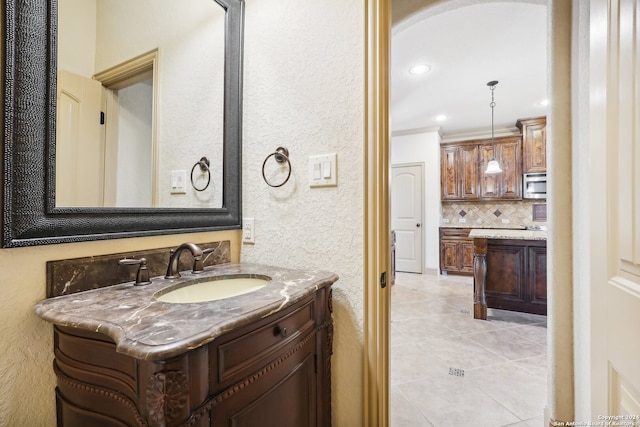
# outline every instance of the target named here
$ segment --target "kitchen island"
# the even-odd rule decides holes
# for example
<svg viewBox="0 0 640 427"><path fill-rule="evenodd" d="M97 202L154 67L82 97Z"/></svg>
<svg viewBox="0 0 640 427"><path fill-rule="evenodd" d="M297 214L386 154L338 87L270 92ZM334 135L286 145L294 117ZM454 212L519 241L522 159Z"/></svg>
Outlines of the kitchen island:
<svg viewBox="0 0 640 427"><path fill-rule="evenodd" d="M487 320L487 307L538 314L546 314L546 230L490 229L480 228L470 230L469 236L474 242L474 318Z"/></svg>

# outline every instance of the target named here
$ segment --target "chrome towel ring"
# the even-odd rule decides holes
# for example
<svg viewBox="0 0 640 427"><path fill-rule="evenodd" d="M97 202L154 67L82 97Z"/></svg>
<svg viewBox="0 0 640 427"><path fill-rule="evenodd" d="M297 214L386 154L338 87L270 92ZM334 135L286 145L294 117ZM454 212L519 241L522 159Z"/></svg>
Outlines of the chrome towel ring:
<svg viewBox="0 0 640 427"><path fill-rule="evenodd" d="M210 161L205 155L199 161L194 164L191 170L190 176L192 185L195 190L201 192L208 188L211 181ZM201 171L207 173L207 183L203 187L199 188L195 185L193 175L196 166L199 166Z"/></svg>
<svg viewBox="0 0 640 427"><path fill-rule="evenodd" d="M291 175L292 167L290 162L288 149L282 147L278 147L275 151L266 157L263 163L262 168L262 175L265 182L270 186L275 188L280 187L287 183ZM288 167L288 173L286 179L282 183L275 185L269 182L266 177L265 172L265 166L270 157L274 157L275 161L280 164L287 163Z"/></svg>

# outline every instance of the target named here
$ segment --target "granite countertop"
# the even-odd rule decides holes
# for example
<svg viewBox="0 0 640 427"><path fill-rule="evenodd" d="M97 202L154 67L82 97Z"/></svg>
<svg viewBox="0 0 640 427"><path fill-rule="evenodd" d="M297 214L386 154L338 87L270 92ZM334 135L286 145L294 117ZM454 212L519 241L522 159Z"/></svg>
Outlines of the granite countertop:
<svg viewBox="0 0 640 427"><path fill-rule="evenodd" d="M469 234L469 238L505 239L524 240L547 240L547 231L545 230L508 229L492 229L472 228Z"/></svg>
<svg viewBox="0 0 640 427"><path fill-rule="evenodd" d="M35 313L43 319L57 325L77 328L107 335L115 341L118 352L143 360L158 360L173 357L208 343L224 333L284 309L312 294L318 289L329 286L339 279L334 273L313 270L309 271L289 269L249 263L229 263L206 267L204 273L181 272L182 278L176 279L152 278L152 285L136 286L131 282L43 300L35 306ZM221 277L240 274L246 277L268 276L272 279L269 285L250 293L215 301L194 303L165 303L155 299L156 294L166 293L167 288L173 288L195 279Z"/></svg>
<svg viewBox="0 0 640 427"><path fill-rule="evenodd" d="M517 224L512 225L506 224L502 225L498 228L494 225L471 224L461 223L441 223L439 227L442 228L453 228L476 229L507 229L524 230L526 227L522 225L515 225Z"/></svg>

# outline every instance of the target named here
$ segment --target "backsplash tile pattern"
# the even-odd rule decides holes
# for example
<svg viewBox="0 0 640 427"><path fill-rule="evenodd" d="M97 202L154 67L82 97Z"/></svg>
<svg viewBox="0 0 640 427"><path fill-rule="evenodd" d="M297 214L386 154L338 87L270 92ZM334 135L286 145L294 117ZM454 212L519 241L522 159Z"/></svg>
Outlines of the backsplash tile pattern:
<svg viewBox="0 0 640 427"><path fill-rule="evenodd" d="M122 266L117 263L121 258L146 258L150 277L164 276L168 263L171 248L162 248L89 257L50 261L46 263L46 275L47 297L53 297L112 285L135 280L137 266ZM205 255L203 261L204 267L231 262L230 240L206 243L198 244L202 249L213 248L211 252ZM184 253L179 259L179 271L191 270L193 259L189 253Z"/></svg>
<svg viewBox="0 0 640 427"><path fill-rule="evenodd" d="M476 226L502 228L521 226L533 225L534 220L533 215L533 204L541 205L541 201L524 200L522 201L502 201L494 203L480 202L460 202L442 203L441 210L441 226L467 226L472 227ZM535 225L542 225L538 220ZM464 211L464 215L460 214Z"/></svg>

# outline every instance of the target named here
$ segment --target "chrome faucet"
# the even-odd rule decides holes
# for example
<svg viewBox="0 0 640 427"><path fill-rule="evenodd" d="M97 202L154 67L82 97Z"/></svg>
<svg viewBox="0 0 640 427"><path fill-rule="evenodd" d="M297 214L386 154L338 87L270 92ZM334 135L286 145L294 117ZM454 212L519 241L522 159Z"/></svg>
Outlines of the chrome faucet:
<svg viewBox="0 0 640 427"><path fill-rule="evenodd" d="M200 247L193 243L188 242L182 244L177 248L171 252L165 279L175 279L180 277L179 266L179 258L183 250L188 249L191 253L194 260L192 272L195 273L199 273L203 271L203 251Z"/></svg>

